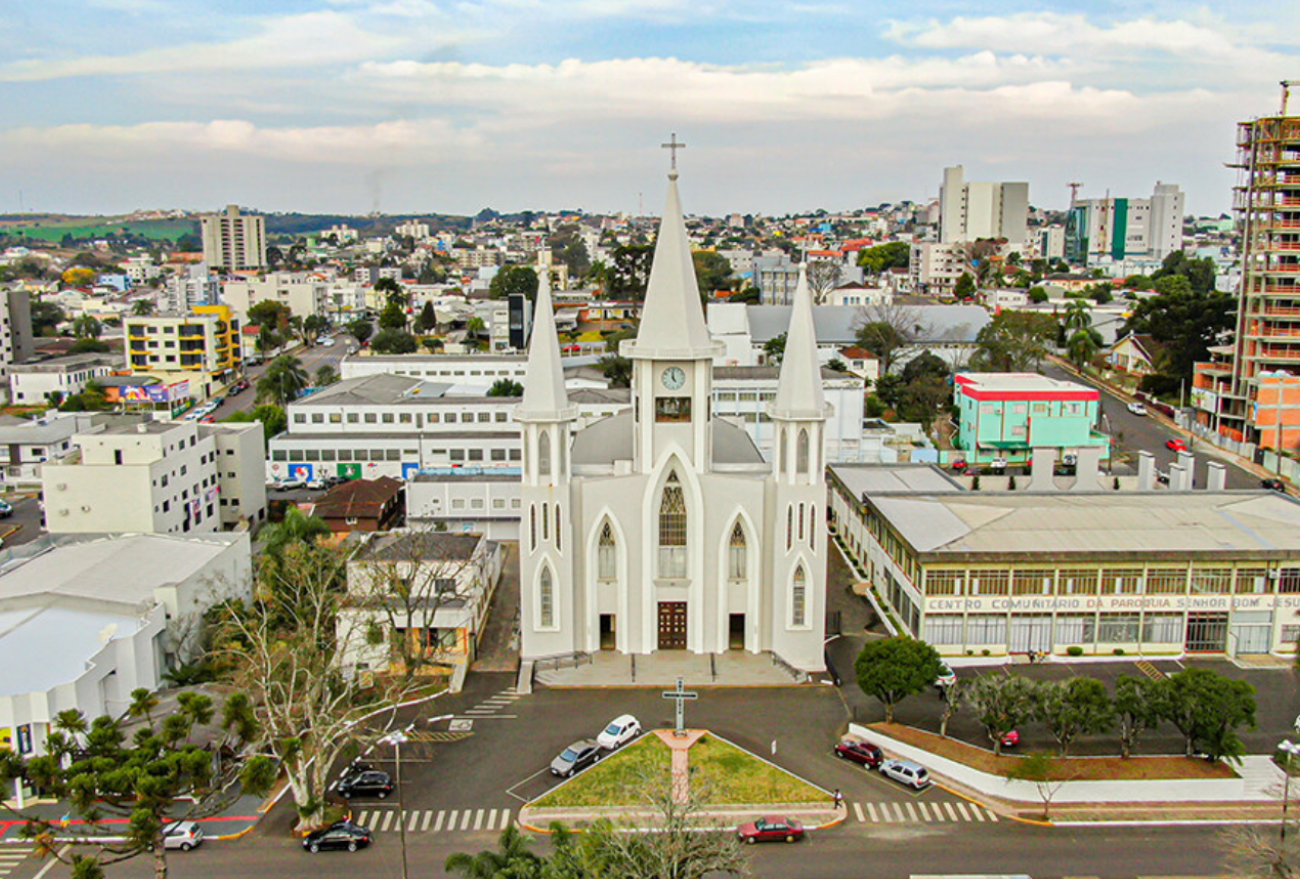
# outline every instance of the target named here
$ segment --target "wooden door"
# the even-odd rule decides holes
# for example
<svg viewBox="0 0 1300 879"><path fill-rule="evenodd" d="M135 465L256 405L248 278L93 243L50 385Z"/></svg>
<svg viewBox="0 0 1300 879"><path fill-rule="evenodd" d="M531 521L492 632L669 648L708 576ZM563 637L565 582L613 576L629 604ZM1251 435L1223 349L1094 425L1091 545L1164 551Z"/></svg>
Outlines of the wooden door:
<svg viewBox="0 0 1300 879"><path fill-rule="evenodd" d="M687 645L687 602L660 602L658 606L659 610L658 643L658 648L662 650L671 649L685 649Z"/></svg>

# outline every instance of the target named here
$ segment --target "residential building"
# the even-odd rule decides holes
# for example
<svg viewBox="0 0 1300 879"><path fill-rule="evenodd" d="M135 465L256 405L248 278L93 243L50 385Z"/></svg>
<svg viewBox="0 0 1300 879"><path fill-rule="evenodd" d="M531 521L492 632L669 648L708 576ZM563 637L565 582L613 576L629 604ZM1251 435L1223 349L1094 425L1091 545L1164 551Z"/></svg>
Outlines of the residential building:
<svg viewBox="0 0 1300 879"><path fill-rule="evenodd" d="M129 257L121 264L124 271L133 285L139 286L162 274L162 267L156 264L152 257L148 255Z"/></svg>
<svg viewBox="0 0 1300 879"><path fill-rule="evenodd" d="M197 306L192 312L127 317L124 322L127 341L126 364L133 375L148 375L162 379L164 384L187 379L191 396L197 399L210 397L230 381L242 366L242 351L240 339L240 323L228 305Z"/></svg>
<svg viewBox="0 0 1300 879"><path fill-rule="evenodd" d="M0 485L7 489L22 487L27 488L41 485L41 466L47 461L61 457L73 449L73 435L91 429L97 416L90 413L69 413L45 412L38 420L0 414Z"/></svg>
<svg viewBox="0 0 1300 879"><path fill-rule="evenodd" d="M1039 230L1040 239L1039 243L1038 256L1051 261L1061 260L1065 258L1065 229L1057 224Z"/></svg>
<svg viewBox="0 0 1300 879"><path fill-rule="evenodd" d="M1235 193L1235 208L1242 235L1242 275L1239 297L1237 328L1231 352L1195 366L1192 392L1199 425L1229 440L1277 450L1293 451L1300 447L1300 116L1287 114L1285 97L1281 113L1238 124L1237 135L1239 177Z"/></svg>
<svg viewBox="0 0 1300 879"><path fill-rule="evenodd" d="M267 266L265 224L265 217L254 215L241 215L237 205L228 205L222 213L200 216L201 237L205 262L218 271L232 272L263 269Z"/></svg>
<svg viewBox="0 0 1300 879"><path fill-rule="evenodd" d="M414 355L374 355L362 357L347 357L340 364L341 376L344 380L374 375L399 375L458 386L480 386L486 390L500 378L508 378L522 383L526 370L526 356L519 354L464 355Z"/></svg>
<svg viewBox="0 0 1300 879"><path fill-rule="evenodd" d="M795 263L789 255L779 254L759 256L753 259L753 282L760 292L763 305L790 306L798 281L800 263ZM805 258L830 260L838 264L840 273L837 284L861 284L864 280L864 270L854 260L841 257L816 257L806 254Z"/></svg>
<svg viewBox="0 0 1300 879"><path fill-rule="evenodd" d="M996 460L1011 464L1027 463L1037 448L1050 448L1074 452L1087 447L1102 448L1104 458L1109 456L1109 438L1095 429L1099 418L1100 392L1092 387L1031 373L957 373L954 378L954 403L959 408L960 426L956 443L968 464L987 464Z"/></svg>
<svg viewBox="0 0 1300 879"><path fill-rule="evenodd" d="M178 274L168 277L157 298L159 310L163 312L187 313L200 306L219 304L221 288L219 276L211 273L204 262L187 266Z"/></svg>
<svg viewBox="0 0 1300 879"><path fill-rule="evenodd" d="M400 236L411 237L417 241L421 241L430 237L430 229L427 223L414 220L410 220L399 225L394 230L396 235Z"/></svg>
<svg viewBox="0 0 1300 879"><path fill-rule="evenodd" d="M262 277L227 279L221 284L221 301L231 309L235 317L242 323L248 323L248 310L261 301L274 301L288 308L293 315L304 318L312 314L325 315L329 312L332 300L330 283L324 276L313 273L291 272L272 272Z"/></svg>
<svg viewBox="0 0 1300 879"><path fill-rule="evenodd" d="M342 224L337 224L322 232L320 237L324 239L333 237L339 245L355 242L359 235L358 230L354 229L344 223Z"/></svg>
<svg viewBox="0 0 1300 879"><path fill-rule="evenodd" d="M375 479L354 479L333 487L312 506L312 516L326 522L334 534L361 532L387 531L402 524L404 507L402 481L388 476L381 476Z"/></svg>
<svg viewBox="0 0 1300 879"><path fill-rule="evenodd" d="M770 417L768 410L778 394L780 366L756 366L714 367L712 387L713 413L716 417L743 426L766 460L771 461L775 458L777 438L781 425ZM823 395L829 407L823 426L826 461L861 461L865 389L864 381L860 377L823 366L820 373Z"/></svg>
<svg viewBox="0 0 1300 879"><path fill-rule="evenodd" d="M451 534L434 531L409 530L370 535L347 563L347 597L338 614L337 638L344 644L344 663L361 669L402 673L405 657L419 655L424 663L418 670L422 673L448 674L453 667L473 662L504 562L504 547L478 534ZM396 598L394 586L400 582L409 599ZM382 632L382 638L369 637L376 628Z"/></svg>
<svg viewBox="0 0 1300 879"><path fill-rule="evenodd" d="M923 639L948 656L1023 654L1032 651L1107 656L1123 653L1142 656L1293 654L1300 634L1300 503L1284 494L1265 490L1004 492L964 492L937 468L921 465L886 467L831 465L831 520L844 545L906 632Z"/></svg>
<svg viewBox="0 0 1300 879"><path fill-rule="evenodd" d="M944 168L939 200L939 242L947 244L971 242L982 239L1004 239L1012 250L1022 250L1028 239L1028 182L983 183L965 181L963 166Z"/></svg>
<svg viewBox="0 0 1300 879"><path fill-rule="evenodd" d="M45 537L0 554L0 615L5 621L0 640L0 663L13 670L0 685L0 739L22 756L43 755L51 724L62 711L79 711L89 719L126 714L136 688L152 691L164 686L163 673L196 657L200 646L200 619L204 611L223 601L249 597L251 586L251 555L249 534L174 536L117 533Z"/></svg>
<svg viewBox="0 0 1300 879"><path fill-rule="evenodd" d="M266 513L263 440L261 423L206 425L190 422L153 421L110 426L98 431L75 434L72 444L79 447L63 457L43 464L42 477L47 529L53 533L89 533L113 531L171 534L218 531L221 527L261 521Z"/></svg>
<svg viewBox="0 0 1300 879"><path fill-rule="evenodd" d="M407 520L415 527L444 529L449 532L479 533L491 540L518 541L521 514L520 473L518 468L464 472L465 468L442 468L419 473L406 483Z"/></svg>
<svg viewBox="0 0 1300 879"><path fill-rule="evenodd" d="M1148 334L1128 333L1114 343L1106 355L1106 361L1115 368L1137 376L1151 375L1158 371L1158 362L1163 346Z"/></svg>
<svg viewBox="0 0 1300 879"><path fill-rule="evenodd" d="M910 286L921 294L940 295L951 294L958 279L966 270L966 243L945 243L930 241L912 242L909 253Z"/></svg>
<svg viewBox="0 0 1300 879"><path fill-rule="evenodd" d="M31 321L30 294L24 290L10 289L0 293L0 381L7 387L9 371L14 364L21 363L31 358L35 352Z"/></svg>
<svg viewBox="0 0 1300 879"><path fill-rule="evenodd" d="M864 379L868 388L873 387L880 376L880 368L879 359L868 350L857 345L849 345L838 350L838 357L845 365L846 371Z"/></svg>
<svg viewBox="0 0 1300 879"><path fill-rule="evenodd" d="M852 282L835 287L830 290L824 301L825 305L857 307L870 306L882 307L893 301L893 293L886 287L870 286L857 282Z"/></svg>
<svg viewBox="0 0 1300 879"><path fill-rule="evenodd" d="M1065 237L1065 258L1073 263L1087 265L1103 258L1119 261L1132 258L1145 258L1155 261L1163 260L1168 254L1182 250L1185 197L1178 185L1157 182L1152 197L1135 199L1125 198L1077 199L1072 202L1068 216Z"/></svg>
<svg viewBox="0 0 1300 879"><path fill-rule="evenodd" d="M89 381L96 380L111 373L119 362L119 358L111 354L76 354L12 365L9 370L10 403L17 405L41 405L63 399L82 392Z"/></svg>
<svg viewBox="0 0 1300 879"><path fill-rule="evenodd" d="M362 266L354 269L353 280L359 284L372 285L377 281L385 278L397 281L402 281L402 268L394 266Z"/></svg>

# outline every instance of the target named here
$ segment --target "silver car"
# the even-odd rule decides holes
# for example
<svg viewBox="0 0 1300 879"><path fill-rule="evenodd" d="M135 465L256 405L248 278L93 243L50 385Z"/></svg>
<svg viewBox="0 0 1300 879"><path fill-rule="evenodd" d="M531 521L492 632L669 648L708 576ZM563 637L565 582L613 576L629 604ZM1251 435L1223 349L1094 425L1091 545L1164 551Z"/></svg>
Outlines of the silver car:
<svg viewBox="0 0 1300 879"><path fill-rule="evenodd" d="M164 831L164 849L179 849L183 851L189 851L202 843L204 836L202 828L195 821L182 821L168 826Z"/></svg>
<svg viewBox="0 0 1300 879"><path fill-rule="evenodd" d="M880 770L882 774L898 782L918 790L924 789L932 783L927 770L915 761L893 759L884 761L881 765Z"/></svg>

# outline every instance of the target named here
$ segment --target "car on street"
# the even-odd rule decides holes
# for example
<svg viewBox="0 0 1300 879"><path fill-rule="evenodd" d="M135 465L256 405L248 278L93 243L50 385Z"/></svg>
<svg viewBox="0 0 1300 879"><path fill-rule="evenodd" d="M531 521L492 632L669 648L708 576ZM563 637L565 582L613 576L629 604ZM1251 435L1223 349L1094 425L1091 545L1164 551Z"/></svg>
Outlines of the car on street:
<svg viewBox="0 0 1300 879"><path fill-rule="evenodd" d="M1018 745L1020 740L1020 735L1018 731L1013 729L1001 736L1001 745L1004 747L1014 747Z"/></svg>
<svg viewBox="0 0 1300 879"><path fill-rule="evenodd" d="M334 345L335 341L332 337L323 337L318 340L318 344L323 347L330 347Z"/></svg>
<svg viewBox="0 0 1300 879"><path fill-rule="evenodd" d="M347 477L338 475L324 477L324 481L328 487L331 487L343 484L349 481Z"/></svg>
<svg viewBox="0 0 1300 879"><path fill-rule="evenodd" d="M918 763L909 760L891 759L882 763L880 767L881 773L891 779L917 790L925 789L931 782L928 771Z"/></svg>
<svg viewBox="0 0 1300 879"><path fill-rule="evenodd" d="M846 738L837 743L833 750L834 755L838 758L858 763L868 769L877 768L885 759L884 755L880 748L868 742Z"/></svg>
<svg viewBox="0 0 1300 879"><path fill-rule="evenodd" d="M1281 478L1266 478L1261 481L1261 487L1267 489L1279 492L1286 493L1286 484ZM1 510L0 514L3 514Z"/></svg>
<svg viewBox="0 0 1300 879"><path fill-rule="evenodd" d="M1165 446L1168 449L1175 452L1183 451L1187 451L1187 447L1183 439L1177 438L1173 438L1166 441Z"/></svg>
<svg viewBox="0 0 1300 879"><path fill-rule="evenodd" d="M0 518L7 518L13 515L14 509L12 505L8 502L0 499Z"/></svg>
<svg viewBox="0 0 1300 879"><path fill-rule="evenodd" d="M346 776L338 782L337 792L345 799L350 799L357 796L373 796L383 800L396 789L391 777L388 773L372 769L356 772Z"/></svg>
<svg viewBox="0 0 1300 879"><path fill-rule="evenodd" d="M1140 402L1134 402L1128 403L1127 409L1131 414L1139 416L1146 416L1148 413L1146 407Z"/></svg>
<svg viewBox="0 0 1300 879"><path fill-rule="evenodd" d="M306 481L300 478L292 477L277 480L272 484L273 491L284 492L306 488Z"/></svg>
<svg viewBox="0 0 1300 879"><path fill-rule="evenodd" d="M940 661L940 670L933 683L936 688L944 688L956 683L957 677L949 665Z"/></svg>
<svg viewBox="0 0 1300 879"><path fill-rule="evenodd" d="M181 821L173 824L164 829L164 849L177 849L188 852L202 843L204 836L202 828L195 821Z"/></svg>
<svg viewBox="0 0 1300 879"><path fill-rule="evenodd" d="M204 415L199 419L199 423L208 424L215 423L216 419L215 414L209 413Z"/></svg>
<svg viewBox="0 0 1300 879"><path fill-rule="evenodd" d="M323 850L334 850L343 849L354 851L368 846L373 838L370 830L362 825L345 820L313 832L304 837L302 843L304 849L312 853L316 853Z"/></svg>
<svg viewBox="0 0 1300 879"><path fill-rule="evenodd" d="M988 464L989 469L996 472L1002 471L1006 469L1008 462L1002 458L995 458L990 460Z"/></svg>
<svg viewBox="0 0 1300 879"><path fill-rule="evenodd" d="M758 842L781 841L792 843L805 837L803 825L797 820L780 816L768 816L740 825L737 830L737 835L740 841L746 844L753 844Z"/></svg>
<svg viewBox="0 0 1300 879"><path fill-rule="evenodd" d="M640 735L643 730L637 718L629 714L624 714L612 720L597 737L596 741L599 745L607 750L615 750Z"/></svg>
<svg viewBox="0 0 1300 879"><path fill-rule="evenodd" d="M569 777L600 760L602 748L595 739L585 739L573 743L552 761L549 768L552 774L561 777Z"/></svg>

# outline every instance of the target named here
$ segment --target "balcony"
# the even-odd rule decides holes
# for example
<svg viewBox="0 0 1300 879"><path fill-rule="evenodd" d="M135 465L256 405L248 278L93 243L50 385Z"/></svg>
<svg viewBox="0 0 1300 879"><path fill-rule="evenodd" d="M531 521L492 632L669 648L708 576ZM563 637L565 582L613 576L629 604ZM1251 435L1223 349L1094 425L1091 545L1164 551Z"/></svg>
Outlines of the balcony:
<svg viewBox="0 0 1300 879"><path fill-rule="evenodd" d="M1261 345L1250 356L1254 359L1262 359L1292 361L1300 361L1300 349L1294 348L1278 347L1265 345Z"/></svg>

